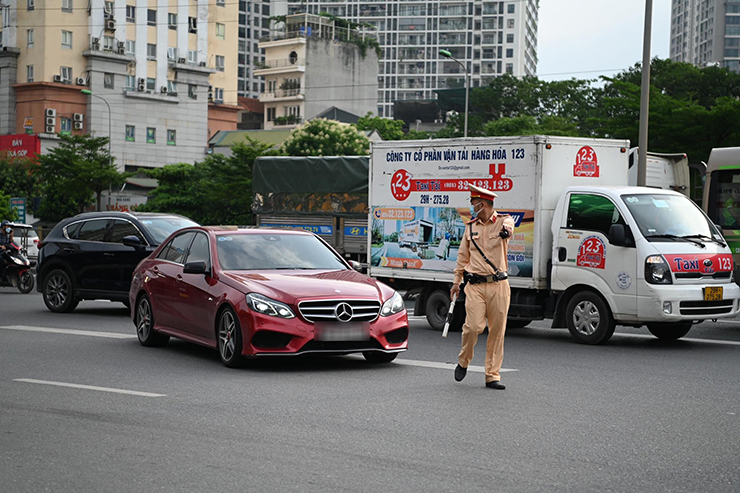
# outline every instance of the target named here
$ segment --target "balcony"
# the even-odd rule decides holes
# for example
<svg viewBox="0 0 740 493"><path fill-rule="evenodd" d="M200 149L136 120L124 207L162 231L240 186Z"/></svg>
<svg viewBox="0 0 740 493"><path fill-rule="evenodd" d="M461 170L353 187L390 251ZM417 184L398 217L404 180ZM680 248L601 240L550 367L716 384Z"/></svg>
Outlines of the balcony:
<svg viewBox="0 0 740 493"><path fill-rule="evenodd" d="M304 58L291 57L286 59L268 60L261 62L255 62L254 75L261 76L299 72L303 73L306 69L306 63Z"/></svg>
<svg viewBox="0 0 740 493"><path fill-rule="evenodd" d="M277 117L271 123L276 127L281 126L281 127L293 125L297 125L303 122L303 120L301 117L293 115Z"/></svg>
<svg viewBox="0 0 740 493"><path fill-rule="evenodd" d="M299 88L297 89L282 89L271 92L262 93L259 98L261 102L291 101L291 100L302 101L305 99L305 90Z"/></svg>

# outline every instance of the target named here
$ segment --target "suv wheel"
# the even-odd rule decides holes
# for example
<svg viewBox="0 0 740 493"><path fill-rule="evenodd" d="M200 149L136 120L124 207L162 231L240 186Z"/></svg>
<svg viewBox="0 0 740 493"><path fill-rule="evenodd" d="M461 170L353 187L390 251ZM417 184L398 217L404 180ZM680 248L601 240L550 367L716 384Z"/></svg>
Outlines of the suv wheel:
<svg viewBox="0 0 740 493"><path fill-rule="evenodd" d="M44 302L49 310L56 313L65 313L73 311L78 304L78 300L75 299L73 283L67 273L63 270L59 269L55 269L45 277L42 291Z"/></svg>

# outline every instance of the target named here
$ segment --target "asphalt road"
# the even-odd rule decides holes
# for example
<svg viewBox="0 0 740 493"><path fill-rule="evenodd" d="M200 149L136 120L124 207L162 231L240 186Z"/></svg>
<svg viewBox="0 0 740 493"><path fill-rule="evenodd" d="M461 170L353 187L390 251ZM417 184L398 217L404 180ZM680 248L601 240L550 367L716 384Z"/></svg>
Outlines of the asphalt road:
<svg viewBox="0 0 740 493"><path fill-rule="evenodd" d="M158 349L140 347L125 307L109 302L83 302L73 314L58 315L48 312L37 292L25 296L6 288L0 289L0 479L3 492L66 491L123 492L154 491L396 491L411 492L474 491L533 492L618 491L740 492L740 320L700 324L683 340L667 343L653 338L645 330L620 328L607 345L595 347L576 344L565 330L546 329L546 321L507 331L503 379L506 391L486 390L482 370L473 366L464 382L454 383L452 370L459 347L459 334L444 339L420 318L411 317L410 350L388 365L372 365L357 357L265 361L253 369L229 370L222 366L215 351L176 341ZM472 365L483 365L482 339Z"/></svg>

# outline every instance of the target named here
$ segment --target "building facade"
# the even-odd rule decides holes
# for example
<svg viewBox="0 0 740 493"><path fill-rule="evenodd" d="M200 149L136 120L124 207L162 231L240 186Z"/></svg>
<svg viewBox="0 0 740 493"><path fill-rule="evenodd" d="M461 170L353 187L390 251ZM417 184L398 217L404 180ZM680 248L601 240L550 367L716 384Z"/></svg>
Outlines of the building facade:
<svg viewBox="0 0 740 493"><path fill-rule="evenodd" d="M670 58L674 61L690 63L702 67L710 65L717 65L725 67L735 72L740 72L740 0L672 0L671 23Z"/></svg>
<svg viewBox="0 0 740 493"><path fill-rule="evenodd" d="M266 91L260 95L260 102L264 103L264 129L291 128L322 113L332 107L357 115L362 116L376 109L378 70L379 65L377 53L372 49L366 49L363 53L358 43L351 40L362 40L366 33L339 28L331 19L310 14L288 16L283 29L271 31L269 36L260 41L260 48L265 50L265 60L254 74L264 77Z"/></svg>
<svg viewBox="0 0 740 493"><path fill-rule="evenodd" d="M379 75L377 85L377 106L375 112L378 116L392 117L393 101L426 100L435 99L434 89L465 87L465 71L456 61L441 57L438 50L448 50L455 58L463 63L470 76L470 87L485 86L492 78L508 73L518 76L536 76L537 58L538 0L496 1L392 0L385 2L349 0L341 1L313 0L288 0L288 13L306 12L314 14L325 12L351 21L369 24L375 27L383 53L379 63Z"/></svg>
<svg viewBox="0 0 740 493"><path fill-rule="evenodd" d="M0 54L0 133L31 133L50 137L60 134L92 134L111 137L112 153L120 169L127 170L200 160L205 154L208 138L219 129L236 129L237 97L237 61L238 30L233 20L237 16L238 4L224 0L112 0L12 0L3 7L2 50ZM82 94L83 88L93 94Z"/></svg>
<svg viewBox="0 0 740 493"><path fill-rule="evenodd" d="M287 15L287 0L238 0L239 9L238 26L238 93L239 97L258 98L264 91L264 80L253 73L258 64L264 61L264 50L259 48L259 40L269 35L272 22L270 17Z"/></svg>

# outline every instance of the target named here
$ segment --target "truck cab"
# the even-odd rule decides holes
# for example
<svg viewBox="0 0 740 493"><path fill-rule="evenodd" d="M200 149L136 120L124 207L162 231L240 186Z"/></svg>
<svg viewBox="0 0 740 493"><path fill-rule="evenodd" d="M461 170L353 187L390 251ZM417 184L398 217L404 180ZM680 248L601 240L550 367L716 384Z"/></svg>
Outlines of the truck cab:
<svg viewBox="0 0 740 493"><path fill-rule="evenodd" d="M692 200L679 192L635 187L568 187L558 202L552 224L553 238L551 288L558 296L556 321L564 322L574 337L581 342L596 344L606 340L613 334L615 323L638 326L645 324L653 335L667 340L684 336L695 321L736 316L739 311L740 288L734 282L734 266L731 252L720 231Z"/></svg>

